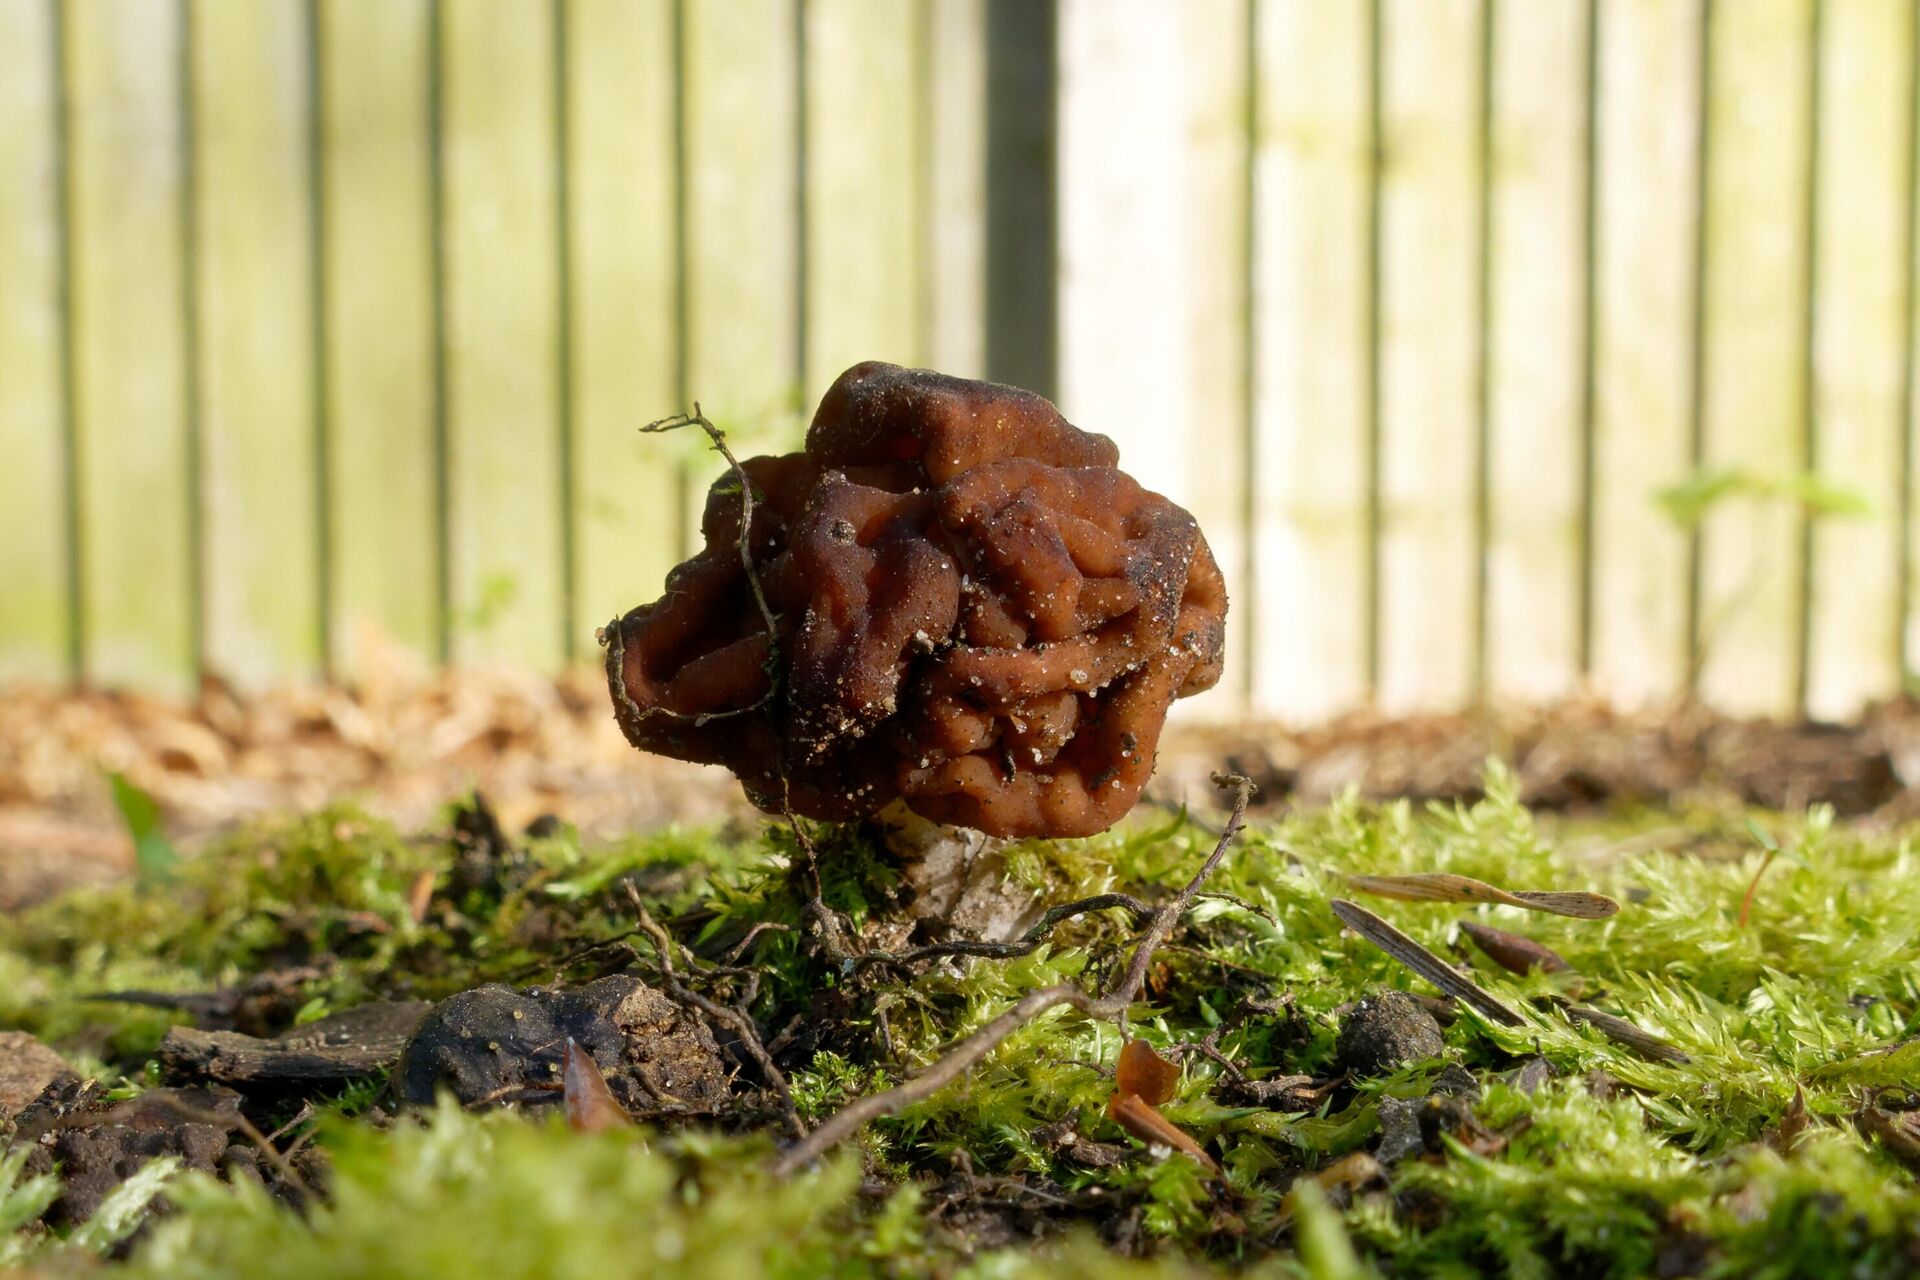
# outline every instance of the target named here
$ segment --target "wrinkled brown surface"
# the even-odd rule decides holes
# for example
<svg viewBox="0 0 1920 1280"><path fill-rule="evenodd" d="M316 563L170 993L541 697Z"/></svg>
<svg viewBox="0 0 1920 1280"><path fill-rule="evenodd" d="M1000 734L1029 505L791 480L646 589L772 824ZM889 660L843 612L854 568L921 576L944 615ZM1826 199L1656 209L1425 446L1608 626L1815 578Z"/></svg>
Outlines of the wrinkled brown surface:
<svg viewBox="0 0 1920 1280"><path fill-rule="evenodd" d="M608 628L608 671L620 725L636 747L685 760L727 765L760 807L831 820L868 815L897 797L922 816L1003 836L1079 836L1106 829L1132 808L1148 778L1169 704L1216 683L1222 666L1226 597L1222 577L1192 516L1122 473L1111 440L1073 428L1041 397L1009 388L872 362L849 369L824 396L802 453L743 461L755 498L750 544L754 570L777 622L769 637L738 550L742 504L731 472L713 486L702 525L706 548L669 574L665 595Z"/></svg>

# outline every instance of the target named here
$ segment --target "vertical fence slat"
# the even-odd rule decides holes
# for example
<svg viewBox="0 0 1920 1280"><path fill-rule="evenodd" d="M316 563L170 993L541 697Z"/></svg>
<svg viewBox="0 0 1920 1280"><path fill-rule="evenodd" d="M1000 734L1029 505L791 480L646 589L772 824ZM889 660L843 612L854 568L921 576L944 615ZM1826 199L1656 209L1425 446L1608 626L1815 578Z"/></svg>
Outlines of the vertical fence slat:
<svg viewBox="0 0 1920 1280"><path fill-rule="evenodd" d="M7 281L7 299L0 307L0 453L8 462L0 471L0 582L5 582L5 607L0 609L0 679L52 680L65 674L68 614L60 374L59 270L55 158L56 136L51 10L46 0L0 0L0 280Z"/></svg>
<svg viewBox="0 0 1920 1280"><path fill-rule="evenodd" d="M333 625L344 671L365 673L372 645L391 643L421 657L434 653L438 639L429 228L425 90L427 7L423 0L325 0L321 8L327 184L329 375L333 423Z"/></svg>
<svg viewBox="0 0 1920 1280"><path fill-rule="evenodd" d="M803 380L804 398L815 399L842 370L864 358L914 364L919 354L922 275L919 269L916 217L918 204L916 8L889 0L808 0L806 7L807 246L807 367Z"/></svg>
<svg viewBox="0 0 1920 1280"><path fill-rule="evenodd" d="M1263 0L1257 37L1260 93L1255 188L1257 259L1255 266L1257 428L1262 445L1257 463L1256 553L1262 575L1257 605L1254 702L1259 712L1305 721L1340 711L1365 696L1366 400L1365 222L1368 179L1367 5L1361 0Z"/></svg>
<svg viewBox="0 0 1920 1280"><path fill-rule="evenodd" d="M1747 0L1718 7L1713 29L1715 81L1709 107L1713 161L1709 187L1705 439L1707 472L1739 473L1762 485L1788 484L1802 472L1803 285L1805 240L1802 217L1806 162L1806 50L1809 0ZM1713 704L1735 711L1785 713L1793 708L1798 598L1799 515L1790 499L1721 502L1708 512L1702 527L1701 692Z"/></svg>
<svg viewBox="0 0 1920 1280"><path fill-rule="evenodd" d="M1590 554L1593 579L1593 673L1598 689L1630 704L1675 693L1685 678L1686 538L1657 504L1658 491L1684 478L1690 465L1689 397L1696 156L1694 117L1698 56L1696 7L1662 0L1613 0L1601 6L1598 55L1597 278L1595 353L1594 535Z"/></svg>
<svg viewBox="0 0 1920 1280"><path fill-rule="evenodd" d="M807 399L794 361L798 343L792 295L798 260L794 148L794 0L686 0L686 112L688 174L689 394L702 400L711 417L735 436L736 453L789 442L795 435L796 411ZM702 442L682 436L681 447L698 458L699 488L719 471Z"/></svg>
<svg viewBox="0 0 1920 1280"><path fill-rule="evenodd" d="M1489 691L1498 697L1538 700L1564 695L1577 683L1582 455L1580 401L1583 307L1586 6L1583 0L1509 1L1498 5L1494 97L1497 106L1492 163L1493 219L1491 450L1492 529L1489 556Z"/></svg>
<svg viewBox="0 0 1920 1280"><path fill-rule="evenodd" d="M1824 520L1815 525L1811 610L1809 709L1816 716L1841 717L1898 687L1897 655L1888 640L1896 633L1900 449L1899 389L1904 283L1890 265L1904 261L1905 168L1898 160L1908 140L1907 82L1912 6L1891 0L1827 0L1821 148L1818 331L1815 364L1819 430L1815 466L1822 482L1868 503L1865 516Z"/></svg>
<svg viewBox="0 0 1920 1280"><path fill-rule="evenodd" d="M918 162L928 168L923 179L930 206L922 231L924 297L931 311L927 350L920 358L932 367L961 376L982 377L985 371L986 61L985 0L923 0L922 92L926 95L926 142Z"/></svg>
<svg viewBox="0 0 1920 1280"><path fill-rule="evenodd" d="M1061 247L1059 301L1061 321L1060 406L1071 420L1115 439L1127 470L1148 487L1184 502L1194 495L1186 431L1196 424L1183 405L1192 382L1186 335L1190 276L1181 258L1189 195L1178 179L1184 159L1183 68L1171 64L1182 43L1181 11L1149 0L1067 0L1060 8L1061 99L1059 175Z"/></svg>
<svg viewBox="0 0 1920 1280"><path fill-rule="evenodd" d="M113 0L69 8L67 19L70 82L76 106L72 121L72 218L79 441L79 487L82 494L87 676L101 681L181 691L193 677L195 576L188 538L190 451L184 412L181 312L180 157L175 8L163 5Z"/></svg>
<svg viewBox="0 0 1920 1280"><path fill-rule="evenodd" d="M1227 676L1214 692L1182 704L1194 718L1231 719L1248 711L1255 665L1252 622L1257 615L1260 586L1249 571L1252 532L1250 480L1256 457L1250 427L1249 335L1250 311L1249 170L1250 22L1258 7L1249 0L1202 0L1182 6L1182 163L1178 171L1185 226L1178 247L1183 255L1188 298L1183 340L1188 352L1188 385L1180 391L1182 443L1189 457L1186 502L1198 518L1227 577L1230 596Z"/></svg>
<svg viewBox="0 0 1920 1280"><path fill-rule="evenodd" d="M1468 0L1388 0L1385 54L1386 161L1382 211L1384 299L1381 467L1381 703L1392 710L1458 705L1469 695L1475 552L1472 538L1475 146L1479 7Z"/></svg>
<svg viewBox="0 0 1920 1280"><path fill-rule="evenodd" d="M196 48L197 186L201 389L209 667L249 685L312 674L320 666L316 500L307 226L305 23L299 0L265 0L246 5L201 3L192 7Z"/></svg>
<svg viewBox="0 0 1920 1280"><path fill-rule="evenodd" d="M552 27L546 6L501 6L446 0L444 60L448 339L449 484L454 653L463 660L498 658L552 665L561 657L556 619L562 616L559 489L560 441L555 373L554 207L551 198Z"/></svg>
<svg viewBox="0 0 1920 1280"><path fill-rule="evenodd" d="M674 300L673 19L671 0L574 0L569 16L573 101L575 368L576 439L573 512L580 560L574 628L590 652L593 627L658 594L666 572L677 560L677 468L663 454L661 438L640 436L639 425L679 410Z"/></svg>

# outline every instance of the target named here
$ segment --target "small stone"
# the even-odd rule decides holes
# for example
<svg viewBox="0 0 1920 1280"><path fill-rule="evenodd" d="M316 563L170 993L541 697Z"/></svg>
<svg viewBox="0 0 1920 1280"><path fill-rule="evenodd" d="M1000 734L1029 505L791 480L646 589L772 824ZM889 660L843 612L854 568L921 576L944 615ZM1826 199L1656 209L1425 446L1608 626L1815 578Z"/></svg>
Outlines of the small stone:
<svg viewBox="0 0 1920 1280"><path fill-rule="evenodd" d="M620 1104L634 1114L714 1114L729 1096L727 1063L705 1022L687 1013L666 996L629 975L615 975L576 989L519 991L494 983L449 997L426 1015L403 1051L392 1075L395 1095L410 1105L431 1105L439 1091L447 1092L462 1104L558 1105L562 1095L552 1087L564 1045L570 1037L595 1060Z"/></svg>
<svg viewBox="0 0 1920 1280"><path fill-rule="evenodd" d="M1423 1154L1426 1149L1419 1118L1421 1103L1383 1095L1378 1104L1378 1114L1381 1136L1374 1156L1382 1165L1392 1165L1409 1156Z"/></svg>
<svg viewBox="0 0 1920 1280"><path fill-rule="evenodd" d="M1345 1017L1337 1042L1337 1056L1344 1069L1361 1078L1384 1074L1405 1063L1435 1057L1445 1050L1445 1041L1436 1019L1413 997L1401 991L1384 991L1359 1001Z"/></svg>
<svg viewBox="0 0 1920 1280"><path fill-rule="evenodd" d="M8 1122L55 1081L73 1075L63 1058L31 1035L21 1032L0 1032L0 1125Z"/></svg>

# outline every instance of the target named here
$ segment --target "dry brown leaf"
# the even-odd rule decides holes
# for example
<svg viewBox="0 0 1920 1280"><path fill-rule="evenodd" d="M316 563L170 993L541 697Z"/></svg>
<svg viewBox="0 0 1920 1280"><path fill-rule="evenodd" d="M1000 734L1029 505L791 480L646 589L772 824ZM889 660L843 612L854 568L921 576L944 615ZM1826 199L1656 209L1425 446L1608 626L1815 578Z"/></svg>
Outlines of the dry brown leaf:
<svg viewBox="0 0 1920 1280"><path fill-rule="evenodd" d="M1347 875L1348 885L1356 890L1377 896L1413 901L1492 903L1586 919L1605 919L1619 912L1620 904L1610 897L1585 891L1506 890L1479 880L1450 873L1425 873L1393 876Z"/></svg>
<svg viewBox="0 0 1920 1280"><path fill-rule="evenodd" d="M1161 1056L1145 1040L1135 1039L1127 1042L1120 1052L1116 1072L1115 1096L1136 1095L1151 1106L1157 1106L1171 1099L1177 1087L1180 1074L1179 1066Z"/></svg>
<svg viewBox="0 0 1920 1280"><path fill-rule="evenodd" d="M1137 1095L1116 1093L1107 1108L1109 1118L1130 1134L1146 1143L1162 1145L1189 1155L1210 1172L1219 1172L1217 1165L1196 1141Z"/></svg>
<svg viewBox="0 0 1920 1280"><path fill-rule="evenodd" d="M601 1070L591 1056L569 1037L563 1053L563 1082L565 1111L569 1125L575 1132L596 1133L628 1125L629 1118L612 1093Z"/></svg>
<svg viewBox="0 0 1920 1280"><path fill-rule="evenodd" d="M1173 1096L1181 1072L1178 1065L1164 1058L1143 1040L1135 1039L1124 1044L1117 1063L1115 1091L1107 1106L1107 1116L1123 1129L1145 1143L1162 1145L1189 1155L1211 1172L1219 1172L1217 1165L1198 1143L1155 1109Z"/></svg>

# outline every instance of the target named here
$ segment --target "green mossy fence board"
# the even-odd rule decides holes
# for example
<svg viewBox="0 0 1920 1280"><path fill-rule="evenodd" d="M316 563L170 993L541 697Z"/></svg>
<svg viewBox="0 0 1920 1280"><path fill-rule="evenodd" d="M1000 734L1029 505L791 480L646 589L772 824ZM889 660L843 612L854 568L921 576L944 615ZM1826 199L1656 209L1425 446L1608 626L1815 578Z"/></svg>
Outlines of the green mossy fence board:
<svg viewBox="0 0 1920 1280"><path fill-rule="evenodd" d="M1591 666L1597 686L1632 701L1664 696L1683 688L1687 674L1687 538L1655 501L1660 489L1689 474L1696 152L1694 121L1699 53L1695 7L1661 0L1613 0L1600 8L1597 192L1595 408Z"/></svg>
<svg viewBox="0 0 1920 1280"><path fill-rule="evenodd" d="M1473 531L1475 410L1474 381L1477 165L1475 148L1479 5L1473 0L1386 0L1383 61L1385 121L1382 220L1382 388L1380 450L1380 700L1391 709L1458 706L1472 693L1472 611L1477 571Z"/></svg>
<svg viewBox="0 0 1920 1280"><path fill-rule="evenodd" d="M798 0L685 0L685 119L687 134L688 391L731 436L737 451L753 452L794 441L807 395L801 384L801 303L798 277L800 213L796 139L799 126L796 74ZM700 493L720 468L702 442L690 435L681 438L682 449L695 458Z"/></svg>
<svg viewBox="0 0 1920 1280"><path fill-rule="evenodd" d="M558 409L554 260L552 254L529 249L552 245L555 229L552 189L552 23L546 6L445 0L443 7L448 357L449 517L454 656L462 660L503 659L552 666L562 657L561 428Z"/></svg>
<svg viewBox="0 0 1920 1280"><path fill-rule="evenodd" d="M67 674L69 608L60 352L58 220L55 201L56 139L51 14L44 0L0 0L0 122L0 246L0 280L6 281L7 303L0 307L0 456L7 460L0 472L0 584L0 679L59 680Z"/></svg>
<svg viewBox="0 0 1920 1280"><path fill-rule="evenodd" d="M575 0L567 14L571 81L571 166L575 436L572 515L579 554L579 579L572 623L580 651L591 652L593 630L620 612L656 597L678 553L676 450L637 428L682 408L676 318L675 164L673 143L675 79L672 0Z"/></svg>
<svg viewBox="0 0 1920 1280"><path fill-rule="evenodd" d="M882 359L911 366L925 363L918 225L922 218L916 44L919 8L891 0L809 0L805 7L806 81L806 393L815 395L849 366L863 359Z"/></svg>
<svg viewBox="0 0 1920 1280"><path fill-rule="evenodd" d="M1259 9L1256 199L1260 215L1255 269L1257 474L1255 554L1261 567L1260 593L1242 606L1255 610L1254 705L1261 712L1311 720L1349 707L1368 694L1368 419L1371 396L1367 366L1370 127L1369 9L1365 0L1266 0Z"/></svg>
<svg viewBox="0 0 1920 1280"><path fill-rule="evenodd" d="M1812 550L1809 708L1817 715L1840 716L1898 684L1899 491L1902 461L1899 389L1905 294L1899 270L1889 268L1905 259L1905 171L1897 161L1908 136L1908 62L1914 6L1894 0L1826 0L1817 283L1817 339L1814 351L1816 436L1815 469L1824 481L1866 503L1864 515L1816 522Z"/></svg>
<svg viewBox="0 0 1920 1280"><path fill-rule="evenodd" d="M1375 697L1390 710L1595 691L1633 702L1697 687L1728 709L1842 716L1896 687L1911 574L1912 194L1914 10L1901 0L1058 0L1056 20L979 0L0 0L0 439L11 465L0 487L0 678L63 676L184 691L203 667L250 684L329 670L367 677L383 652L554 665L591 654L591 628L657 591L664 569L688 549L717 461L696 433L641 439L637 426L698 399L745 453L791 446L827 380L872 356L984 373L991 298L1034 307L996 320L999 365L1047 370L1069 414L1116 437L1140 478L1198 513L1231 579L1233 673L1192 715L1321 717ZM1697 535L1662 508L1661 492L1719 474L1764 492L1713 502ZM1010 42L1051 31L1060 57L1024 61ZM1866 506L1865 515L1808 514L1805 492ZM989 99L1046 65L1058 80Z"/></svg>
<svg viewBox="0 0 1920 1280"><path fill-rule="evenodd" d="M1488 0L1494 7L1489 193L1491 201L1488 335L1486 692L1496 699L1553 697L1576 684L1580 649L1582 454L1581 388L1584 321L1584 134L1586 39L1585 0Z"/></svg>
<svg viewBox="0 0 1920 1280"><path fill-rule="evenodd" d="M334 631L341 669L358 674L393 646L424 657L435 653L441 626L436 597L436 526L430 204L427 167L429 111L425 85L429 7L425 0L323 0L320 11L326 183L327 274L325 279L331 423Z"/></svg>
<svg viewBox="0 0 1920 1280"><path fill-rule="evenodd" d="M85 674L89 679L179 691L188 688L195 669L199 580L192 547L190 487L194 466L184 378L181 165L176 7L142 0L86 0L66 6L68 74L71 92L73 308L75 341Z"/></svg>
<svg viewBox="0 0 1920 1280"><path fill-rule="evenodd" d="M924 141L920 157L928 205L928 221L922 226L921 265L929 313L921 322L928 335L926 358L934 367L966 377L984 376L986 117L985 0L926 0L922 17L921 46Z"/></svg>
<svg viewBox="0 0 1920 1280"><path fill-rule="evenodd" d="M1743 0L1717 6L1712 33L1714 78L1709 103L1708 257L1706 283L1705 466L1779 482L1803 471L1804 295L1806 235L1802 214L1807 171L1807 38L1811 0ZM1798 594L1799 517L1789 502L1759 501L1721 503L1705 517L1701 606L1702 693L1722 706L1745 712L1786 713L1794 707Z"/></svg>
<svg viewBox="0 0 1920 1280"><path fill-rule="evenodd" d="M1180 102L1183 150L1181 177L1186 223L1181 246L1187 273L1187 307L1182 335L1189 369L1180 446L1188 451L1188 498L1227 579L1231 600L1228 641L1230 652L1252 653L1256 566L1250 554L1254 492L1250 326L1252 268L1249 223L1252 216L1250 25L1255 9L1245 0L1202 0L1182 6L1183 93ZM1225 718L1251 694L1254 668L1246 662L1213 692L1183 705L1190 716Z"/></svg>
<svg viewBox="0 0 1920 1280"><path fill-rule="evenodd" d="M206 657L209 667L250 686L320 669L318 502L310 297L307 153L306 30L302 0L200 0L190 7L195 69L197 279L201 342L197 372L202 421L207 634Z"/></svg>

